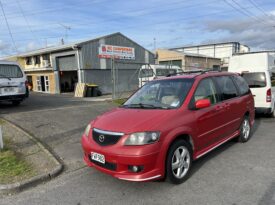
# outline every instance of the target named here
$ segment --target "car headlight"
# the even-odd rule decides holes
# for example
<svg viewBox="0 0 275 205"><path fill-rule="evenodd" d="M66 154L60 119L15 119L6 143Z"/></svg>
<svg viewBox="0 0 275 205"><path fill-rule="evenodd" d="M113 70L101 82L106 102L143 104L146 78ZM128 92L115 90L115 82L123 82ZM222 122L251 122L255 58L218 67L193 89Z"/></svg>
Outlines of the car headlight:
<svg viewBox="0 0 275 205"><path fill-rule="evenodd" d="M89 133L91 129L91 124L88 124L85 130L84 134L87 138L89 135Z"/></svg>
<svg viewBox="0 0 275 205"><path fill-rule="evenodd" d="M125 142L125 145L142 145L151 144L159 140L160 134L160 132L139 132L137 133L133 133L129 135Z"/></svg>

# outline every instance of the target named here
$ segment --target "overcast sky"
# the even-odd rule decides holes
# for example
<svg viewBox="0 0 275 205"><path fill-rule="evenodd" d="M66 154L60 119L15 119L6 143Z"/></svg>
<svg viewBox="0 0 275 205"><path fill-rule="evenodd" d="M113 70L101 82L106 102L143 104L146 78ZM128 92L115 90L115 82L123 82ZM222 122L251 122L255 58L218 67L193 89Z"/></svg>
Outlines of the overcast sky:
<svg viewBox="0 0 275 205"><path fill-rule="evenodd" d="M275 49L275 0L58 0L0 0L2 4L10 30L14 40L13 44L2 10L0 8L0 56L15 54L16 50L22 52L48 46L59 45L62 37L65 42L70 42L97 37L115 32L121 32L146 48L154 50L154 38L156 38L156 48L165 48L213 42L234 41L238 41L249 46L254 50L265 49Z"/></svg>

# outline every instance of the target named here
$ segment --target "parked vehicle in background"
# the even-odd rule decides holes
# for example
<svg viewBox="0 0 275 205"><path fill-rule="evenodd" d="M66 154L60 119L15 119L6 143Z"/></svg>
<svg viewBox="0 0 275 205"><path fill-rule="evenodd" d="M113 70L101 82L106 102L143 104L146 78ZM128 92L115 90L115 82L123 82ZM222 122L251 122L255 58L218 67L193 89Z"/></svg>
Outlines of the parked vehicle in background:
<svg viewBox="0 0 275 205"><path fill-rule="evenodd" d="M29 94L27 86L26 76L20 67L18 63L14 62L6 61L0 61L0 101L9 101L11 102L15 105L19 105Z"/></svg>
<svg viewBox="0 0 275 205"><path fill-rule="evenodd" d="M174 75L174 74L183 72L183 71L179 66L169 65L161 65L155 64L157 65L148 64L150 65L144 65L140 68L139 75L139 87L141 87L146 83L155 79L161 78L166 76L169 75Z"/></svg>
<svg viewBox="0 0 275 205"><path fill-rule="evenodd" d="M254 96L256 112L259 113L263 113L275 118L275 52L256 52L254 53L247 53L235 55L230 59L229 68L229 72L236 72L240 74L247 82Z"/></svg>
<svg viewBox="0 0 275 205"><path fill-rule="evenodd" d="M241 142L247 142L250 137L255 115L253 96L247 84L243 78L236 74L224 72L203 72L176 76L159 79L148 82L134 94L120 107L99 116L88 125L82 137L82 145L84 153L84 161L89 166L120 179L131 181L148 181L167 177L170 182L177 184L184 182L188 178L193 161L201 157L231 139L236 138Z"/></svg>

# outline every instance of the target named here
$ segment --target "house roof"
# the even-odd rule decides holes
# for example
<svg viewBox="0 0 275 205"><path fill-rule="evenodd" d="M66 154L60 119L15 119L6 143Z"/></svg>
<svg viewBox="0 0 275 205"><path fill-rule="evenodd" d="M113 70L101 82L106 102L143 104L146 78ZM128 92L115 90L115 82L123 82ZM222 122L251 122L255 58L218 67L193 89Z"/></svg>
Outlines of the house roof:
<svg viewBox="0 0 275 205"><path fill-rule="evenodd" d="M18 54L19 55L15 55L6 57L4 58L15 57L24 57L37 55L49 53L59 51L71 49L75 48L82 45L83 44L94 41L98 41L100 39L109 37L115 35L121 35L129 40L135 44L143 48L153 54L152 52L146 49L132 40L126 36L119 32L118 32L107 35L101 36L91 39L83 40L67 44L57 46L53 46L39 49Z"/></svg>
<svg viewBox="0 0 275 205"><path fill-rule="evenodd" d="M214 57L201 54L194 53L184 52L172 50L163 49L160 49L156 51L158 52L165 51L177 53L175 54L182 56L197 57L203 58L216 59L221 59L219 58Z"/></svg>
<svg viewBox="0 0 275 205"><path fill-rule="evenodd" d="M275 53L275 50L265 50L261 51L256 51L250 52L240 53L236 53L232 55L243 55L250 54L265 53Z"/></svg>
<svg viewBox="0 0 275 205"><path fill-rule="evenodd" d="M211 46L215 45L216 47L216 45L231 44L241 44L238 42L222 42L218 43L213 43L205 44L195 45L183 46L171 48L169 48L169 50L178 49L191 48L196 47ZM243 46L247 46L248 47L247 45L243 45Z"/></svg>

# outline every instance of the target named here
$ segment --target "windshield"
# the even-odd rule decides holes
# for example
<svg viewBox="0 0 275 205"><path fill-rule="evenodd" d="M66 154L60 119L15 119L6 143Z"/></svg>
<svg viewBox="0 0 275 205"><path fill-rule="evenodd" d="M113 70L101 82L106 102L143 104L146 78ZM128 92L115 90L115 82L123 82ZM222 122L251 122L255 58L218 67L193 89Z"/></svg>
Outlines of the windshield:
<svg viewBox="0 0 275 205"><path fill-rule="evenodd" d="M171 75L172 74L176 74L177 72L177 70L175 69L156 69L156 76L166 76L170 74Z"/></svg>
<svg viewBox="0 0 275 205"><path fill-rule="evenodd" d="M16 65L10 65L0 64L0 78L22 78L23 76L23 74L20 68Z"/></svg>
<svg viewBox="0 0 275 205"><path fill-rule="evenodd" d="M265 87L266 85L266 77L264 72L256 72L254 73L242 73L242 77L245 79L248 84L250 88L256 88Z"/></svg>
<svg viewBox="0 0 275 205"><path fill-rule="evenodd" d="M180 107L187 95L194 81L193 79L168 79L166 80L152 81L146 84L141 88L132 96L126 101L122 107L130 108L149 109L171 109Z"/></svg>
<svg viewBox="0 0 275 205"><path fill-rule="evenodd" d="M153 77L153 70L151 69L142 69L141 71L140 69L139 78L152 77Z"/></svg>

